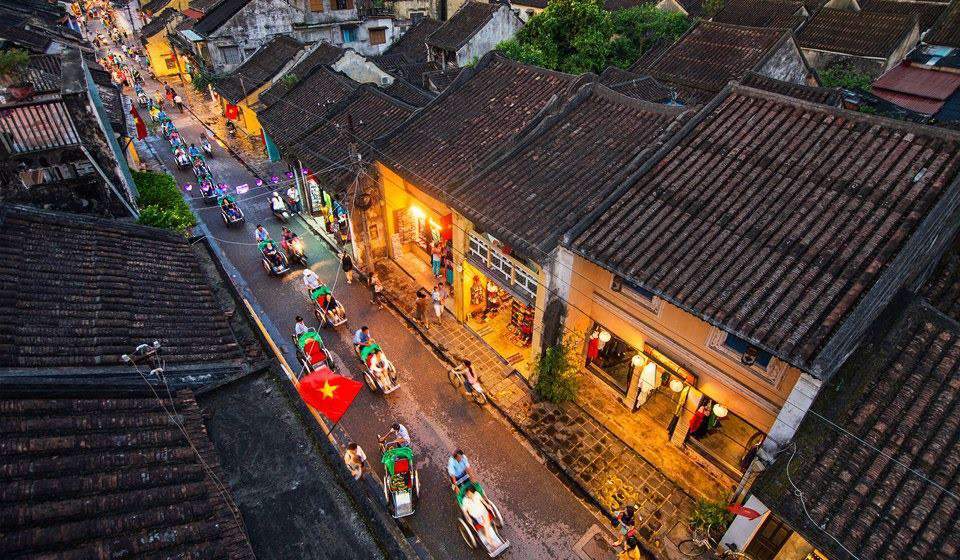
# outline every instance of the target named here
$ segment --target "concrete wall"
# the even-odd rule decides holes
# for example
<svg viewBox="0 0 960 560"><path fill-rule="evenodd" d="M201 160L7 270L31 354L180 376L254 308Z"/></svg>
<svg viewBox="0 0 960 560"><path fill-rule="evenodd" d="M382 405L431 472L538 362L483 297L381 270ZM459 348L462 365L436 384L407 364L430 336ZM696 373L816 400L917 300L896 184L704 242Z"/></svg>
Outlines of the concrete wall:
<svg viewBox="0 0 960 560"><path fill-rule="evenodd" d="M438 20L437 5L434 0L397 0L391 3L394 9L396 18L403 20L411 20L411 13L415 12L420 13Z"/></svg>
<svg viewBox="0 0 960 560"><path fill-rule="evenodd" d="M480 58L495 48L497 44L512 37L523 27L523 23L513 12L509 6L501 6L488 23L463 46L456 54L458 65L462 67Z"/></svg>
<svg viewBox="0 0 960 560"><path fill-rule="evenodd" d="M392 18L370 18L365 20L359 27L357 36L359 40L349 43L344 43L345 47L352 48L362 54L370 56L381 54L397 39L397 32ZM370 39L370 29L385 28L385 42L378 45L371 44Z"/></svg>
<svg viewBox="0 0 960 560"><path fill-rule="evenodd" d="M370 83L380 86L388 85L393 83L394 77L381 69L364 57L352 50L347 50L342 58L334 63L332 68L343 73L359 83Z"/></svg>
<svg viewBox="0 0 960 560"><path fill-rule="evenodd" d="M737 356L724 350L721 343L724 333L700 319L658 298L650 302L640 302L623 292L610 290L613 275L604 269L576 255L572 275L566 329L586 334L595 320L635 348L641 348L647 342L685 367L698 378L695 391L691 391L687 408L694 409L701 392L716 400L760 430L768 432L800 375L799 370L773 357L767 368L743 365ZM686 423L690 417L684 416L681 422ZM636 379L629 386L637 386Z"/></svg>
<svg viewBox="0 0 960 560"><path fill-rule="evenodd" d="M804 61L803 56L794 39L790 38L782 43L759 69L759 73L769 77L792 83L812 85L813 77Z"/></svg>
<svg viewBox="0 0 960 560"><path fill-rule="evenodd" d="M525 23L529 21L534 16L542 12L544 8L540 8L532 6L528 6L521 3L513 2L511 4L516 15Z"/></svg>

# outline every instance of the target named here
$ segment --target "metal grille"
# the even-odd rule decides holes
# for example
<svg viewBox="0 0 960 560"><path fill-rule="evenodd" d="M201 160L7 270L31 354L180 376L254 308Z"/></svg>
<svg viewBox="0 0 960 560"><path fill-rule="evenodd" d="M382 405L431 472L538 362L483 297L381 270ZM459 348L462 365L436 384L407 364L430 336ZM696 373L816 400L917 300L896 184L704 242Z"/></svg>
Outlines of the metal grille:
<svg viewBox="0 0 960 560"><path fill-rule="evenodd" d="M59 101L11 107L0 109L0 139L7 151L12 155L76 145L80 143L78 134L63 103Z"/></svg>

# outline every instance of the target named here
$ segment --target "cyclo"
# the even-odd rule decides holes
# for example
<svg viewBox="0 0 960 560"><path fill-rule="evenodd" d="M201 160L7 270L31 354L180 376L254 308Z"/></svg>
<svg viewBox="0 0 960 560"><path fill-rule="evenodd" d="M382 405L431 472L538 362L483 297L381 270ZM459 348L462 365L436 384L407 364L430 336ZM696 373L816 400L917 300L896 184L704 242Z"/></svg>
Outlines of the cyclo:
<svg viewBox="0 0 960 560"><path fill-rule="evenodd" d="M470 548L477 548L481 544L491 558L498 556L510 546L509 540L504 539L500 532L504 524L502 515L496 505L488 498L480 484L470 479L469 475L465 474L452 485L460 514L458 521L458 529L463 539Z"/></svg>
<svg viewBox="0 0 960 560"><path fill-rule="evenodd" d="M420 481L415 465L412 449L398 441L380 444L382 456L381 461L384 466L385 472L383 480L384 496L390 514L395 518L399 518L412 515L415 511L419 497Z"/></svg>
<svg viewBox="0 0 960 560"><path fill-rule="evenodd" d="M304 373L312 372L316 368L324 365L332 370L336 370L334 363L319 334L314 328L310 328L304 333L299 336L295 334L291 335L297 349L298 358L303 368Z"/></svg>
<svg viewBox="0 0 960 560"><path fill-rule="evenodd" d="M379 390L385 395L394 391L399 388L397 371L393 364L386 359L380 346L375 341L369 344L359 347L356 354L361 363L364 373L364 378L366 383L371 390L375 392ZM371 364L374 359L386 361L386 365L372 369Z"/></svg>
<svg viewBox="0 0 960 560"><path fill-rule="evenodd" d="M331 326L336 327L343 324L347 321L344 307L333 295L328 286L323 284L309 292L314 308L314 314L321 327Z"/></svg>

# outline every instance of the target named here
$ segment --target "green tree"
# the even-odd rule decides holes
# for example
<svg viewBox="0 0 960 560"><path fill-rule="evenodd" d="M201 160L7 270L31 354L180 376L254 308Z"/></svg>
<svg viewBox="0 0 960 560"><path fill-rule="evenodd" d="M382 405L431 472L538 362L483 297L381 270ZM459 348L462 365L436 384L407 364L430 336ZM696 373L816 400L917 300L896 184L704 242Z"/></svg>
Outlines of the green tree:
<svg viewBox="0 0 960 560"><path fill-rule="evenodd" d="M583 339L575 335L569 335L558 344L548 348L537 357L533 365L533 371L535 378L535 391L543 398L554 403L561 403L574 399L579 386L578 371L578 341Z"/></svg>
<svg viewBox="0 0 960 560"><path fill-rule="evenodd" d="M843 64L838 64L819 71L819 78L823 87L838 87L851 90L860 90L868 92L871 90L872 80L870 75L860 71L851 66Z"/></svg>
<svg viewBox="0 0 960 560"><path fill-rule="evenodd" d="M632 64L652 45L661 40L673 41L688 28L690 23L685 15L661 10L651 5L644 5L624 10L610 11L604 9L602 0L550 0L545 10L530 19L514 38L498 45L498 50L511 59L551 69L572 73L599 72L611 65L626 67Z"/></svg>
<svg viewBox="0 0 960 560"><path fill-rule="evenodd" d="M132 173L139 195L137 202L140 209L139 223L146 225L167 229L182 233L196 225L196 218L181 194L173 178L168 174L152 172L140 172L134 171Z"/></svg>

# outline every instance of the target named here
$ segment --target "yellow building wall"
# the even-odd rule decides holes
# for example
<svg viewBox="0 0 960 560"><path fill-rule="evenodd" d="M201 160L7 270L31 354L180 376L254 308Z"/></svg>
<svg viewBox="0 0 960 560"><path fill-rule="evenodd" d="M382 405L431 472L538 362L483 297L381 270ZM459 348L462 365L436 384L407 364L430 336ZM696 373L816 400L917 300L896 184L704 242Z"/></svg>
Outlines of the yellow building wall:
<svg viewBox="0 0 960 560"><path fill-rule="evenodd" d="M257 89L245 99L240 101L237 105L239 109L239 116L235 123L242 131L251 136L260 136L262 129L255 111L250 107L257 102L260 93L269 87L270 83L267 84ZM225 115L227 102L221 95L219 98L220 103L221 115Z"/></svg>
<svg viewBox="0 0 960 560"><path fill-rule="evenodd" d="M145 47L148 60L155 75L162 77L173 76L178 74L178 69L175 58L175 55L170 45L165 32L160 32L149 38Z"/></svg>
<svg viewBox="0 0 960 560"><path fill-rule="evenodd" d="M611 291L612 273L580 257L575 255L566 327L580 333L588 333L595 320L634 348L642 348L645 341L698 376L695 392L691 390L686 409L693 409L701 394L705 394L765 433L769 430L799 376L799 370L773 357L766 370L756 366L752 367L742 364L736 356L715 348L709 341L716 338L722 344L722 332L684 310L657 298L652 305L637 302L627 294Z"/></svg>

